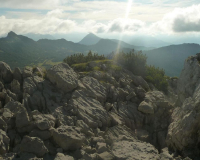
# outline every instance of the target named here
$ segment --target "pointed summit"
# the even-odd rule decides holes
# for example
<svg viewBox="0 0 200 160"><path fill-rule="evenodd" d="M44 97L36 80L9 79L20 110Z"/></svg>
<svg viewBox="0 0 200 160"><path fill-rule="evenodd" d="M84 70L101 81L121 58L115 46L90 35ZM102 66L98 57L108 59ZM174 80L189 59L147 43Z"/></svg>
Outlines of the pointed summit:
<svg viewBox="0 0 200 160"><path fill-rule="evenodd" d="M85 45L93 45L99 42L101 38L92 33L90 33L84 37L79 43Z"/></svg>
<svg viewBox="0 0 200 160"><path fill-rule="evenodd" d="M8 37L16 37L18 35L12 31L10 31L7 36Z"/></svg>

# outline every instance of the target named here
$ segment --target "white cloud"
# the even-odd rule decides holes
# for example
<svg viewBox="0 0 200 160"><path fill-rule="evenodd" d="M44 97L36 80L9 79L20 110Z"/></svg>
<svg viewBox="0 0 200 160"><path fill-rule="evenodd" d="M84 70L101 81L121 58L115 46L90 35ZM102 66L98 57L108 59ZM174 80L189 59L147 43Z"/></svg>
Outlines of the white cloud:
<svg viewBox="0 0 200 160"><path fill-rule="evenodd" d="M105 20L99 21L103 17L101 16L108 12L105 10L101 10L84 12L80 12L79 14L81 18L79 19L74 19L74 17L77 13L72 15L70 12L67 12L63 9L57 9L49 11L46 15L39 15L23 18L24 17L13 18L9 18L6 16L0 16L0 35L3 35L7 33L12 30L19 34L32 33L48 34L61 33L81 32L84 33L90 32L99 33L118 33L133 34L138 33L155 35L158 34L172 34L182 32L200 32L200 5L195 5L185 8L179 8L175 9L168 13L164 15L162 19L152 23L147 23L146 21L133 18L130 14L129 18L114 18L111 20ZM88 12L92 12L92 15L88 16ZM87 17L87 20L85 19L83 17ZM97 20L94 19L98 16Z"/></svg>

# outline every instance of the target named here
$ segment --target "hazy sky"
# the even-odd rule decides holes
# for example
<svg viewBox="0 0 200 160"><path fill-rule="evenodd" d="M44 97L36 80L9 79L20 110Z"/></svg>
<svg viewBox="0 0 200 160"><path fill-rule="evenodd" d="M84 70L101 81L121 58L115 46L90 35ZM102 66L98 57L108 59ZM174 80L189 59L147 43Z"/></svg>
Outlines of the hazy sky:
<svg viewBox="0 0 200 160"><path fill-rule="evenodd" d="M123 33L124 34L132 35L137 34L142 34L154 36L171 37L179 37L196 36L200 35L200 0L112 0L108 1L104 0L99 1L93 0L0 0L0 36L7 34L11 30L19 34L33 33L46 34L62 34L85 33L92 32L103 36L108 35L110 36Z"/></svg>

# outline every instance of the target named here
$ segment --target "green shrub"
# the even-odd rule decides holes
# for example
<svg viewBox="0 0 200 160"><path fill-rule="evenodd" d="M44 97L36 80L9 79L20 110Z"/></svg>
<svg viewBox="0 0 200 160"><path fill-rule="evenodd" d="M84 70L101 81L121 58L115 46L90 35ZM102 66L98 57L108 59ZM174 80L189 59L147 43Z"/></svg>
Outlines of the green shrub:
<svg viewBox="0 0 200 160"><path fill-rule="evenodd" d="M146 55L143 55L141 51L140 51L136 53L135 52L133 49L131 52L127 53L122 52L117 54L113 57L113 60L120 64L125 68L133 73L133 74L138 75L144 77L145 77L146 73L146 59L147 59Z"/></svg>
<svg viewBox="0 0 200 160"><path fill-rule="evenodd" d="M97 67L93 67L93 71L100 71L102 69L100 67L96 66Z"/></svg>
<svg viewBox="0 0 200 160"><path fill-rule="evenodd" d="M87 55L81 54L83 53L75 54L74 54L65 58L64 61L66 63L70 65L70 66L74 64L85 63L92 61L100 60L104 60L107 59L103 56L105 55L98 55L98 53L94 53L94 55L90 50L89 53Z"/></svg>
<svg viewBox="0 0 200 160"><path fill-rule="evenodd" d="M73 69L79 72L83 72L86 71L88 63L81 63L77 64L73 64L72 67Z"/></svg>
<svg viewBox="0 0 200 160"><path fill-rule="evenodd" d="M157 68L153 66L148 66L146 67L147 71L147 76L145 77L146 81L151 82L157 89L162 91L167 92L167 90L168 85L167 78L169 77L165 76L165 71L163 69Z"/></svg>

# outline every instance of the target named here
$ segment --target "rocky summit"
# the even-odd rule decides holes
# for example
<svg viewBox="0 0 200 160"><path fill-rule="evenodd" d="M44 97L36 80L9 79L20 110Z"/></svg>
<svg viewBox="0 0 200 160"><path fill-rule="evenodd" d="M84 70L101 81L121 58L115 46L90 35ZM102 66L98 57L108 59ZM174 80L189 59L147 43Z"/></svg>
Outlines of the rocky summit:
<svg viewBox="0 0 200 160"><path fill-rule="evenodd" d="M100 64L99 67L107 72L96 71L92 71L88 73L76 72L66 63L62 63L54 66L45 72L38 68L25 67L22 71L18 68L11 70L9 66L4 62L0 62L0 159L7 160L117 160L181 160L200 159L200 74L199 55L187 58L179 79L168 79L169 86L167 94L157 90L152 84L146 82L142 77L133 75L132 73L124 69L120 70L106 70L106 64ZM89 63L94 67L95 63Z"/></svg>

